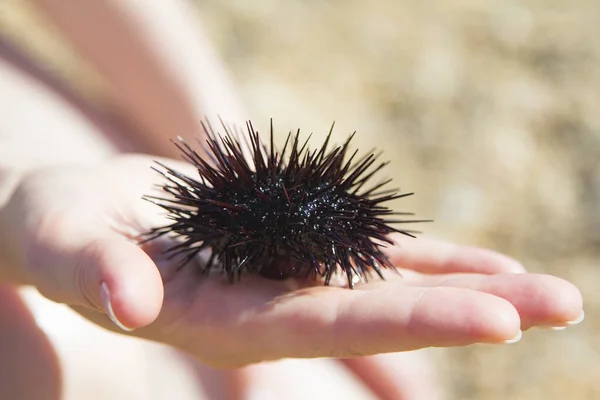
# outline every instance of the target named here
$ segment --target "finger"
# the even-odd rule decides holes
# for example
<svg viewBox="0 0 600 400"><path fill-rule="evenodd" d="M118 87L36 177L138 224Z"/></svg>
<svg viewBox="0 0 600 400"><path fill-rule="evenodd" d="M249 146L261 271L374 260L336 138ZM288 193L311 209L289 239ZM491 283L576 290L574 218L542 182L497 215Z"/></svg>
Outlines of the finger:
<svg viewBox="0 0 600 400"><path fill-rule="evenodd" d="M400 400L417 399L440 400L444 398L441 383L427 353L422 350L418 351L376 355L367 357L340 360L344 365L355 374L382 400Z"/></svg>
<svg viewBox="0 0 600 400"><path fill-rule="evenodd" d="M108 230L104 231L89 224L84 220L79 220L77 225L60 223L40 228L31 248L28 263L32 278L39 291L48 298L63 303L91 308L105 313L122 329L129 330L148 325L156 318L161 308L163 297L163 288L159 272L153 262L140 248ZM90 226L83 232L81 226Z"/></svg>
<svg viewBox="0 0 600 400"><path fill-rule="evenodd" d="M492 294L503 298L510 302L517 310L521 318L521 329L527 329L533 326L546 326L555 327L568 326L580 321L582 317L583 302L581 293L574 285L562 279L550 275L534 274L504 274L500 275L484 276L479 275L469 276L447 276L443 279L433 276L422 276L409 284L420 285L466 288Z"/></svg>
<svg viewBox="0 0 600 400"><path fill-rule="evenodd" d="M396 235L391 238L396 244L387 250L387 254L393 264L399 267L413 270L424 273L433 274L457 272L469 272L490 274L501 273L522 273L526 270L518 261L493 251L479 248L457 245L423 237L413 238Z"/></svg>
<svg viewBox="0 0 600 400"><path fill-rule="evenodd" d="M255 313L242 309L244 323L237 322L235 328L241 332L242 339L248 342L244 348L248 355L261 359L331 357L343 358L411 350L427 347L461 346L476 343L503 343L520 337L520 322L518 313L508 301L492 295L475 291L448 287L418 288L390 284L388 288L375 291L353 291L331 288L319 288L303 289L277 299L266 306L258 308Z"/></svg>

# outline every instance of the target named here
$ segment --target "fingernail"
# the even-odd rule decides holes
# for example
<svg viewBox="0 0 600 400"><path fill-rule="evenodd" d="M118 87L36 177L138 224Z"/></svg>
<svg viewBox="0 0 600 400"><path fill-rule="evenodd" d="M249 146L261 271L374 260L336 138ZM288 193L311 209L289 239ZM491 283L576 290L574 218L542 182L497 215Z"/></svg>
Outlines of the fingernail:
<svg viewBox="0 0 600 400"><path fill-rule="evenodd" d="M514 338L507 340L506 340L502 343L506 344L513 344L520 341L522 337L522 332L520 329L518 333Z"/></svg>
<svg viewBox="0 0 600 400"><path fill-rule="evenodd" d="M113 323L121 329L125 331L130 332L134 330L127 327L118 320L115 315L112 306L110 298L110 291L106 282L103 282L100 284L101 300L104 308L107 314Z"/></svg>
<svg viewBox="0 0 600 400"><path fill-rule="evenodd" d="M585 314L583 310L582 310L579 316L575 319L571 321L568 321L561 325L551 326L539 326L540 329L547 329L556 331L560 331L564 330L568 327L573 326L579 324L584 321L585 317Z"/></svg>
<svg viewBox="0 0 600 400"><path fill-rule="evenodd" d="M585 312L582 310L579 316L575 320L566 322L567 327L568 326L571 326L579 324L584 321L585 317Z"/></svg>

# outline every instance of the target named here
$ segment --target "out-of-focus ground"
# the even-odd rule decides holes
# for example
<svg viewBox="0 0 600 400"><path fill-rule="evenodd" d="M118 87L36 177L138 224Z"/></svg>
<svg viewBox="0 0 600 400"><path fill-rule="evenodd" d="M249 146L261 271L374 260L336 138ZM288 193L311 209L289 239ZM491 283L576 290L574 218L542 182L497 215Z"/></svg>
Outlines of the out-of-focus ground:
<svg viewBox="0 0 600 400"><path fill-rule="evenodd" d="M574 282L584 293L586 320L582 325L558 332L537 330L526 333L521 343L510 346L485 346L439 351L439 363L445 375L451 399L600 399L600 141L600 2L595 0L419 1L295 1L256 0L251 2L206 0L197 1L199 16L239 85L241 93L258 127L266 127L271 116L283 131L299 127L323 135L335 119L338 142L357 129L356 145L367 150L374 146L385 150L384 157L393 160L388 172L403 189L417 192L415 197L398 201L395 206L436 220L425 228L426 233L460 242L490 247L518 258L530 271L554 274ZM31 10L25 0L4 0L0 6L1 30L91 99L102 99L102 83Z"/></svg>

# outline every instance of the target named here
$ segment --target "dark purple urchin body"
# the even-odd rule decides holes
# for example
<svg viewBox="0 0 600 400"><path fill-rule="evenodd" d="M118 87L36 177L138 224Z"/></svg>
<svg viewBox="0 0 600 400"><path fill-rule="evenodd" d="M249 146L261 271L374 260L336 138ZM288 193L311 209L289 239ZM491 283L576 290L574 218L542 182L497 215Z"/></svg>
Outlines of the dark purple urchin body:
<svg viewBox="0 0 600 400"><path fill-rule="evenodd" d="M205 248L213 251L204 269L207 273L214 265L222 268L231 281L244 272L256 273L273 278L307 275L322 276L327 286L336 270L344 272L352 289L355 275L366 280L373 271L383 279L381 269L393 267L382 251L385 243L392 243L387 236L395 231L412 237L411 231L393 228L391 224L425 221L392 219L394 215L413 215L409 213L397 213L383 206L385 202L412 194L400 194L395 190L381 190L390 180L363 189L386 163L375 164L378 156L371 152L356 160L357 151L348 157L350 138L342 145L327 151L331 130L321 148L310 151L307 141L301 144L298 131L294 136L291 131L280 154L273 145L273 125L270 134L270 149L263 145L249 121L243 140L251 155L246 159L240 138L224 125L226 135L218 136L209 125L203 125L208 137L205 148L211 159L206 161L182 139L175 145L182 151L184 158L197 168L199 175L196 179L159 163L162 169L155 169L169 181L161 187L170 196L163 198L148 196L144 197L165 209L173 223L151 230L148 241L166 234L173 234L181 240L166 251L174 256L184 255L183 266Z"/></svg>

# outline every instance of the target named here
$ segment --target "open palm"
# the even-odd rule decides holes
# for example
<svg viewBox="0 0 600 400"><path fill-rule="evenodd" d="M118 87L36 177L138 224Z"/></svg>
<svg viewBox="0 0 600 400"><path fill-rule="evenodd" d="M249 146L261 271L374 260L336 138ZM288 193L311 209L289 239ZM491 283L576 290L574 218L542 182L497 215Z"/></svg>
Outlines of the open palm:
<svg viewBox="0 0 600 400"><path fill-rule="evenodd" d="M167 260L163 254L169 238L139 246L136 241L140 234L165 222L158 208L142 199L160 179L150 168L154 159L146 156L123 156L95 167L63 167L36 173L25 179L10 204L13 215L25 221L20 237L20 255L30 281L48 298L70 305L83 315L106 328L172 345L190 353L206 364L217 367L236 367L266 360L324 357L348 358L437 346L460 346L476 343L508 343L520 339L521 331L534 326L567 326L582 318L582 300L579 291L569 283L553 276L526 274L519 263L491 251L442 243L428 239L395 238L397 245L387 253L402 274L387 273L388 279L360 285L354 290L299 281L275 281L244 275L240 282L230 284L222 274L202 275L192 263L178 271L176 262ZM165 159L165 162L184 170L190 166Z"/></svg>

